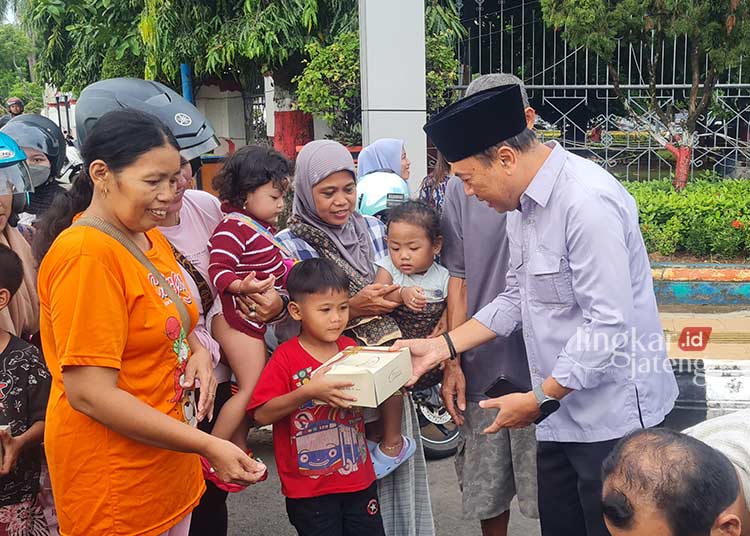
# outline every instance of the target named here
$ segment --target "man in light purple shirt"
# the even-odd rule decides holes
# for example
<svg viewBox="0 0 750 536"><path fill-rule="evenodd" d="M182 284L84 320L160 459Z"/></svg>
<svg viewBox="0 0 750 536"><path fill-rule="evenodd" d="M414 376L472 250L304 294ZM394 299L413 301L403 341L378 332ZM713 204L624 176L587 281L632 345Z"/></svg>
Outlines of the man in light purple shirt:
<svg viewBox="0 0 750 536"><path fill-rule="evenodd" d="M420 374L440 362L498 336L505 336L522 327L533 389L481 402L480 407L500 410L487 433L537 422L539 503L542 531L545 536L607 536L601 509L601 463L618 439L635 429L658 426L672 408L678 389L669 361L652 285L649 261L639 227L636 203L617 180L597 165L565 151L558 143L540 144L526 125L518 86L504 86L471 95L440 112L424 129L452 165L453 173L463 181L465 193L485 202L499 212L507 212L507 231L510 247L510 264L505 291L467 322L439 339L397 342L412 349L415 374Z"/></svg>

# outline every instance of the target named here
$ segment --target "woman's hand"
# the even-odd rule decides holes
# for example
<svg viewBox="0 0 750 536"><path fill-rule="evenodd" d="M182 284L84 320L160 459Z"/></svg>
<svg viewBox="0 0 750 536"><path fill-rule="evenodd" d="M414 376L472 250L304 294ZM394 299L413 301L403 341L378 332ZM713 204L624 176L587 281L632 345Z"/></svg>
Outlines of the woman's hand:
<svg viewBox="0 0 750 536"><path fill-rule="evenodd" d="M196 416L198 423L207 417L212 421L217 383L214 374L214 365L212 357L206 348L202 345L191 342L193 352L187 364L181 385L184 389L193 390L196 388L196 379L200 387L200 397L197 406L198 412Z"/></svg>
<svg viewBox="0 0 750 536"><path fill-rule="evenodd" d="M254 484L262 479L267 469L265 465L253 459L231 442L210 435L211 439L203 455L210 463L216 475L224 482L245 486Z"/></svg>
<svg viewBox="0 0 750 536"><path fill-rule="evenodd" d="M44 421L36 421L23 433L16 437L12 436L7 430L0 431L0 443L2 447L3 454L0 458L0 476L4 476L10 474L15 466L21 453L27 449L42 443L44 434Z"/></svg>
<svg viewBox="0 0 750 536"><path fill-rule="evenodd" d="M7 476L14 468L22 449L20 438L13 437L7 430L0 430L0 444L2 444L2 457L0 460L0 476Z"/></svg>
<svg viewBox="0 0 750 536"><path fill-rule="evenodd" d="M272 287L262 293L255 293L244 296L238 296L238 313L247 320L255 321L270 322L278 318L284 307L284 303L279 293Z"/></svg>
<svg viewBox="0 0 750 536"><path fill-rule="evenodd" d="M366 316L377 316L390 313L401 304L387 299L384 296L395 290L399 289L399 285L392 284L387 285L377 283L368 285L351 297L349 301L351 318Z"/></svg>
<svg viewBox="0 0 750 536"><path fill-rule="evenodd" d="M424 311L427 305L426 297L424 291L421 287L402 287L400 291L404 305L413 312L420 312Z"/></svg>

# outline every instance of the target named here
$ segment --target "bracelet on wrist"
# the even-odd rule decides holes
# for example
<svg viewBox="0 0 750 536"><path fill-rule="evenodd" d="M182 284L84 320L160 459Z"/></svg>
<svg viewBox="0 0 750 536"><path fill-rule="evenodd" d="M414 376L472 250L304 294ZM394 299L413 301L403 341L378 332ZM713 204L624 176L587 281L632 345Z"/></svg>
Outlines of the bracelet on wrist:
<svg viewBox="0 0 750 536"><path fill-rule="evenodd" d="M450 355L450 360L455 360L458 354L448 332L446 332L442 334L442 335L445 340L447 344Z"/></svg>

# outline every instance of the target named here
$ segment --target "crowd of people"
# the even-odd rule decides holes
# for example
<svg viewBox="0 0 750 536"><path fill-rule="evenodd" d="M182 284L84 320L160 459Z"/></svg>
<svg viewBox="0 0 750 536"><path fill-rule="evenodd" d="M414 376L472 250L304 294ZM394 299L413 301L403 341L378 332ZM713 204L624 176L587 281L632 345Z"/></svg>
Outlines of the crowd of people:
<svg viewBox="0 0 750 536"><path fill-rule="evenodd" d="M439 151L435 169L409 201L409 163L403 139L379 139L363 150L356 164L349 150L334 140L316 140L303 146L294 163L269 147L250 145L228 156L214 183L218 197L192 188L201 155L218 147L210 125L196 108L161 83L115 78L88 86L79 97L75 120L83 165L68 190L57 181L65 160L66 137L52 121L30 114L16 115L0 132L0 536L125 534L187 536L228 534L227 495L264 482L269 468L253 455L249 428L272 424L275 462L290 523L299 535L429 536L435 531L418 415L409 392L439 385L446 408L462 433L455 461L464 513L487 536L507 535L511 500L517 496L522 515L539 519L544 536L748 534L750 469L746 412L718 418L681 433L662 428L678 392L664 347L632 345L631 336L664 341L635 202L609 173L554 143L541 144L532 133L535 115L520 79L499 73L474 80L464 98L435 115L424 128ZM359 408L348 383L329 379L327 361L350 346L390 346L411 349L414 374L405 388L374 408ZM366 195L374 183L401 198L395 206ZM291 194L291 217L280 225Z"/></svg>

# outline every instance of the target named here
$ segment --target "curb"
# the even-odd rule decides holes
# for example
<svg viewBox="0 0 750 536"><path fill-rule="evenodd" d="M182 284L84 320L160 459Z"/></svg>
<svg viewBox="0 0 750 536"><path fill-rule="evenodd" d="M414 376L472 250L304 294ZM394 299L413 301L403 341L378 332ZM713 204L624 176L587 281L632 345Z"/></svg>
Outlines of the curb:
<svg viewBox="0 0 750 536"><path fill-rule="evenodd" d="M657 302L661 305L698 305L727 306L750 305L750 265L734 264L723 265L719 264L689 264L656 263L652 265L652 274Z"/></svg>
<svg viewBox="0 0 750 536"><path fill-rule="evenodd" d="M750 362L737 360L692 359L670 359L675 373L680 393L674 408L665 421L667 426L680 430L711 418L731 412L750 408Z"/></svg>

